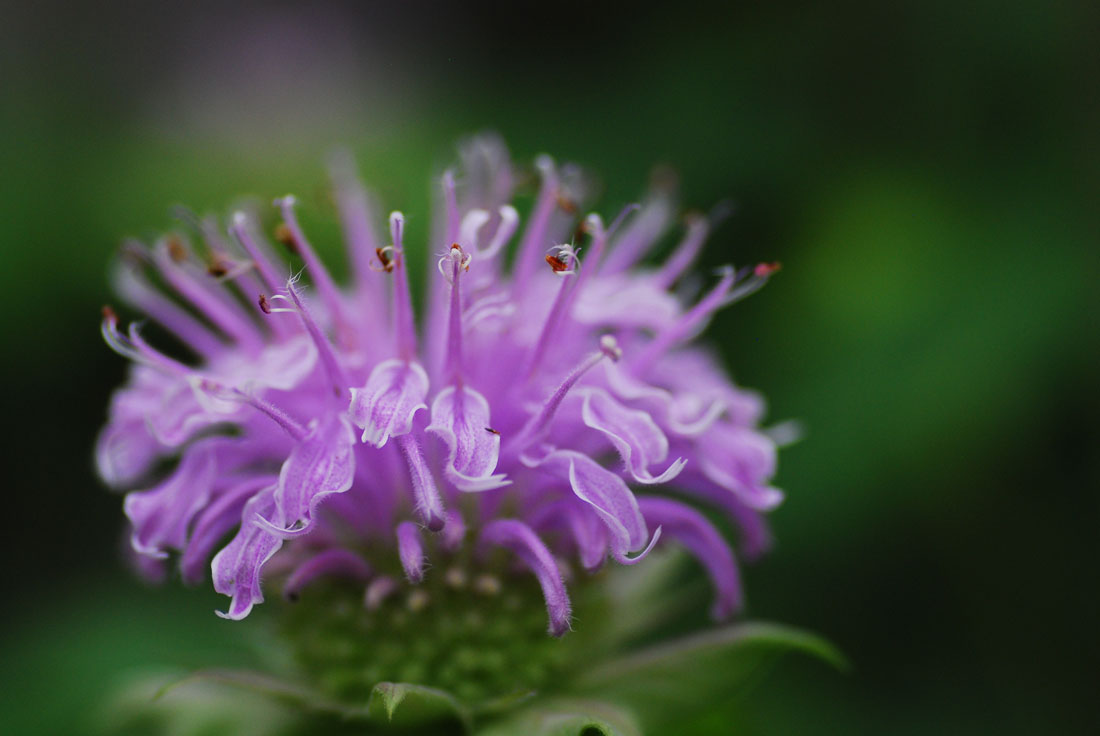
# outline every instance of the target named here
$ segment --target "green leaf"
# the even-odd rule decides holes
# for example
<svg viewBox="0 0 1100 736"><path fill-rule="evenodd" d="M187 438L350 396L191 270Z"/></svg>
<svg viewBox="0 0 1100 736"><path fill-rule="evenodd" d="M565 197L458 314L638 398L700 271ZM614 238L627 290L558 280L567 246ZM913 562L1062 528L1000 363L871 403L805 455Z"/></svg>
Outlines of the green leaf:
<svg viewBox="0 0 1100 736"><path fill-rule="evenodd" d="M468 730L471 723L471 716L468 710L450 693L438 689L407 683L381 682L373 688L367 706L367 714L370 719L400 725L414 725L443 720L459 720Z"/></svg>
<svg viewBox="0 0 1100 736"><path fill-rule="evenodd" d="M724 699L741 696L772 665L785 653L800 653L816 657L843 671L848 669L847 661L837 649L821 637L795 628L769 623L747 623L711 630L645 649L595 667L575 677L568 685L570 690L630 706L641 715L647 728L675 720Z"/></svg>
<svg viewBox="0 0 1100 736"><path fill-rule="evenodd" d="M519 734L526 736L643 736L634 715L622 707L603 702L577 699L559 699L550 701L541 701L538 705L523 710L506 719L497 721L476 731L476 736L515 736Z"/></svg>

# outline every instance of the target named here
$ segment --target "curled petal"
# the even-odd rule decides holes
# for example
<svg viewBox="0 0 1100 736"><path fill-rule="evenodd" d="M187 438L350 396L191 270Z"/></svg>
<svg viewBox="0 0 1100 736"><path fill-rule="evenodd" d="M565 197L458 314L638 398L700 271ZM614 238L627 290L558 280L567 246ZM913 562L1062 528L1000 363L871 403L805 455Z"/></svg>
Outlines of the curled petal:
<svg viewBox="0 0 1100 736"><path fill-rule="evenodd" d="M138 481L153 465L161 453L161 446L149 431L145 422L140 418L135 421L121 422L113 422L105 427L97 439L95 451L96 466L100 475L108 485L117 488L129 486Z"/></svg>
<svg viewBox="0 0 1100 736"><path fill-rule="evenodd" d="M128 494L124 503L124 510L133 527L131 545L136 552L154 558L166 558L168 549L182 550L187 540L187 530L192 520L206 505L213 489L216 468L212 443L208 441L189 449L184 455L178 467L168 478L155 488Z"/></svg>
<svg viewBox="0 0 1100 736"><path fill-rule="evenodd" d="M227 533L240 524L244 505L252 496L262 489L275 487L277 480L274 476L263 475L237 482L221 492L216 499L205 508L196 520L186 547L180 559L180 568L183 581L189 584L196 584L202 580L208 566L207 562L216 545L224 538Z"/></svg>
<svg viewBox="0 0 1100 736"><path fill-rule="evenodd" d="M286 528L262 517L257 521L273 534L286 537L301 536L310 530L319 504L326 496L347 491L352 485L355 470L354 435L346 419L341 416L331 416L312 425L309 433L303 441L297 444L281 468L278 485L274 495L275 504Z"/></svg>
<svg viewBox="0 0 1100 736"><path fill-rule="evenodd" d="M499 456L500 434L491 429L489 403L480 393L470 388L449 386L438 394L431 406L431 424L425 430L441 440L447 448L448 454L444 466L444 476L460 490L473 492L494 489L510 483L503 474L494 475Z"/></svg>
<svg viewBox="0 0 1100 736"><path fill-rule="evenodd" d="M365 583L370 575L370 567L360 556L344 548L330 548L315 555L297 567L288 578L284 587L283 594L289 600L296 600L302 589L318 577L327 576L338 576Z"/></svg>
<svg viewBox="0 0 1100 736"><path fill-rule="evenodd" d="M625 407L601 389L588 389L585 393L582 406L582 419L587 426L599 430L609 439L619 452L628 470L636 482L647 484L665 483L676 477L687 462L684 458L678 458L664 471L655 477L647 470L650 464L664 461L668 455L669 446L668 439L647 412Z"/></svg>
<svg viewBox="0 0 1100 736"><path fill-rule="evenodd" d="M407 578L411 583L418 583L422 581L424 575L425 557L418 527L412 522L406 521L398 524L396 531L399 557Z"/></svg>
<svg viewBox="0 0 1100 736"><path fill-rule="evenodd" d="M606 469L584 454L570 450L554 450L537 462L525 457L525 462L542 467L560 478L568 481L574 494L598 514L604 523L610 536L611 553L620 563L631 564L640 560L647 554L657 536L647 545L648 531L634 495L620 476ZM628 557L628 553L642 550L641 554L633 558Z"/></svg>
<svg viewBox="0 0 1100 736"><path fill-rule="evenodd" d="M483 543L507 548L515 554L535 575L543 592L549 615L549 633L558 638L570 630L571 606L560 571L553 556L535 532L527 525L517 520L501 519L489 523L482 530L480 538Z"/></svg>
<svg viewBox="0 0 1100 736"><path fill-rule="evenodd" d="M383 447L391 436L398 437L411 431L415 412L428 407L425 403L429 385L427 373L418 363L392 359L378 364L372 371L364 387L352 390L350 413L355 424L363 429L362 441L379 448Z"/></svg>
<svg viewBox="0 0 1100 736"><path fill-rule="evenodd" d="M761 511L771 510L783 501L783 492L767 484L776 470L776 444L761 432L727 423L719 423L698 440L700 470L707 478L736 495L740 501L750 508Z"/></svg>
<svg viewBox="0 0 1100 736"><path fill-rule="evenodd" d="M679 392L675 394L665 389L651 385L630 375L618 366L605 364L604 375L610 390L621 399L638 402L649 410L651 414L665 430L675 435L687 437L697 437L705 433L727 411L727 402L719 397L706 397L689 392Z"/></svg>
<svg viewBox="0 0 1100 736"><path fill-rule="evenodd" d="M679 502L663 498L645 497L638 501L643 514L648 521L657 524L692 553L705 568L716 590L716 598L710 613L716 619L725 619L741 607L742 601L740 580L733 552L722 536L700 512Z"/></svg>
<svg viewBox="0 0 1100 736"><path fill-rule="evenodd" d="M607 529L596 514L589 513L586 508L580 508L574 504L570 504L565 513L581 562L585 569L591 572L596 570L603 564L608 552L608 544Z"/></svg>
<svg viewBox="0 0 1100 736"><path fill-rule="evenodd" d="M241 528L231 542L215 556L211 564L213 582L216 591L232 598L228 612L215 612L221 617L236 620L246 617L254 605L264 600L260 584L260 573L263 566L282 546L283 540L255 523L256 518L275 514L277 523L282 521L278 519L274 496L275 487L255 495L246 503L243 511Z"/></svg>

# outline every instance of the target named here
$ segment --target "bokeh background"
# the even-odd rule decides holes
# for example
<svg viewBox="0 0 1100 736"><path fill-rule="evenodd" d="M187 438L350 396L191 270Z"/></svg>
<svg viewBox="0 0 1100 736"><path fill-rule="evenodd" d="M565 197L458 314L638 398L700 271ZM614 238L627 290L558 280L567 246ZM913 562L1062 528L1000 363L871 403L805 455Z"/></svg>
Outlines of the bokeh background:
<svg viewBox="0 0 1100 736"><path fill-rule="evenodd" d="M1100 276L1100 5L1088 2L843 1L817 5L795 3L622 5L354 4L0 5L0 322L3 338L4 599L0 623L0 732L80 734L105 696L134 667L232 662L243 648L241 627L213 617L214 595L174 584L150 590L130 577L120 557L121 503L93 478L90 446L124 366L98 337L99 306L110 301L105 267L121 238L171 227L170 204L221 211L238 195L300 194L313 227L336 232L324 195L324 157L336 144L350 145L385 206L426 213L431 182L460 136L483 129L501 131L519 160L544 151L585 164L603 176L605 212L639 196L653 163L669 163L681 173L684 203L704 208L731 197L738 209L713 240L704 265L779 259L785 268L764 292L719 316L711 330L740 382L767 391L773 419L802 418L806 440L782 454L779 483L790 495L773 520L779 543L771 556L746 572L751 615L817 630L838 644L855 663L853 673L841 676L813 662L788 660L752 692L700 715L683 733L811 734L1094 733L1100 731L1097 563Z"/></svg>

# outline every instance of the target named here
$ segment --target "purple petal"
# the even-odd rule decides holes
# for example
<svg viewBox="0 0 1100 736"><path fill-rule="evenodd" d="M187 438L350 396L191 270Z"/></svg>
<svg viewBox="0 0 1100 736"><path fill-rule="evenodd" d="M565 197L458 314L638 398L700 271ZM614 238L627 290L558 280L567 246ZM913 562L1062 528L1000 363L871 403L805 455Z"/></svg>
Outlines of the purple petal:
<svg viewBox="0 0 1100 736"><path fill-rule="evenodd" d="M507 548L520 558L535 575L542 589L549 614L549 633L556 637L563 636L570 628L571 607L561 574L553 555L530 527L518 520L504 519L491 522L483 528L479 539L484 543Z"/></svg>
<svg viewBox="0 0 1100 736"><path fill-rule="evenodd" d="M420 583L423 579L424 573L425 557L419 529L414 523L406 521L398 524L396 531L398 546L398 551L402 566L409 581L413 583Z"/></svg>
<svg viewBox="0 0 1100 736"><path fill-rule="evenodd" d="M597 513L607 527L610 537L612 555L619 561L625 564L637 561L649 551L647 547L639 557L629 558L627 554L645 547L649 535L635 497L621 477L603 467L587 456L572 450L554 450L537 464L562 479L568 481L575 495Z"/></svg>
<svg viewBox="0 0 1100 736"><path fill-rule="evenodd" d="M281 523L274 500L274 488L270 488L250 498L243 509L241 528L227 546L218 552L211 564L212 577L216 591L232 598L228 612L215 612L221 617L236 620L246 617L254 605L264 600L260 584L260 573L263 566L282 546L283 540L260 527L254 520L259 516L268 517L275 513L277 523Z"/></svg>
<svg viewBox="0 0 1100 736"><path fill-rule="evenodd" d="M466 534L466 526L461 512L456 509L449 509L446 514L446 520L442 535L441 541L443 548L449 551L455 551L461 548Z"/></svg>
<svg viewBox="0 0 1100 736"><path fill-rule="evenodd" d="M665 483L676 477L688 461L680 457L658 476L653 476L647 468L651 464L664 461L668 455L669 444L667 438L648 413L623 406L604 391L599 389L589 389L585 394L582 409L582 418L586 425L604 433L619 452L634 480L640 483L651 484Z"/></svg>
<svg viewBox="0 0 1100 736"><path fill-rule="evenodd" d="M608 553L608 545L607 528L602 524L598 515L589 512L587 508L581 508L571 503L565 512L574 541L577 547L582 566L591 573L601 567Z"/></svg>
<svg viewBox="0 0 1100 736"><path fill-rule="evenodd" d="M692 553L705 568L716 590L716 598L710 614L716 619L725 619L742 606L740 579L733 554L729 545L709 521L698 511L679 502L662 498L644 497L638 500L644 517L652 523L657 524Z"/></svg>
<svg viewBox="0 0 1100 736"><path fill-rule="evenodd" d="M344 548L329 548L315 555L297 567L288 578L284 586L283 594L289 600L297 600L301 590L314 580L322 576L338 576L364 582L369 578L371 570L362 557Z"/></svg>
<svg viewBox="0 0 1100 736"><path fill-rule="evenodd" d="M144 420L124 422L112 422L106 426L97 439L95 453L96 466L100 476L107 484L115 488L130 486L138 481L150 470L162 451L162 446L150 433Z"/></svg>
<svg viewBox="0 0 1100 736"><path fill-rule="evenodd" d="M433 401L431 409L431 424L425 430L439 438L447 448L448 454L443 467L445 477L460 490L471 492L483 491L501 487L510 483L503 474L493 475L499 458L500 434L491 429L489 403L479 392L469 388L447 386Z"/></svg>
<svg viewBox="0 0 1100 736"><path fill-rule="evenodd" d="M187 540L187 530L192 520L206 505L212 491L216 470L213 443L208 441L190 448L183 456L177 469L154 489L129 493L124 501L124 510L133 527L131 543L136 552L154 558L166 558L168 549L182 550Z"/></svg>
<svg viewBox="0 0 1100 736"><path fill-rule="evenodd" d="M393 359L382 362L373 369L364 387L352 390L350 411L352 419L356 425L363 429L362 441L379 448L383 447L391 436L398 436L411 432L414 415L418 410L427 408L425 401L430 381L423 368L417 363Z"/></svg>
<svg viewBox="0 0 1100 736"><path fill-rule="evenodd" d="M198 517L180 560L180 569L183 580L189 584L196 584L201 581L208 567L207 561L215 547L229 531L241 523L242 511L247 500L263 488L273 489L277 481L276 477L264 475L240 481L222 492Z"/></svg>
<svg viewBox="0 0 1100 736"><path fill-rule="evenodd" d="M702 473L697 465L687 469L677 480L676 487L681 491L720 509L733 520L740 532L740 554L747 562L757 559L770 549L772 544L772 535L764 514L747 506L734 494L727 489L715 483Z"/></svg>
<svg viewBox="0 0 1100 736"><path fill-rule="evenodd" d="M406 460L416 511L429 531L438 532L445 528L446 519L441 497L430 469L423 455L419 442L411 433L398 437L398 444Z"/></svg>
<svg viewBox="0 0 1100 736"><path fill-rule="evenodd" d="M615 395L629 401L637 401L649 410L663 428L674 435L692 437L703 435L727 410L727 402L718 395L710 396L689 392L681 392L674 394L668 390L651 385L630 375L620 367L608 364L604 369L608 386Z"/></svg>
<svg viewBox="0 0 1100 736"><path fill-rule="evenodd" d="M732 492L748 507L762 511L772 510L783 501L783 492L767 484L776 470L776 447L774 442L760 432L728 423L719 423L698 440L699 466L704 475L718 485Z"/></svg>
<svg viewBox="0 0 1100 736"><path fill-rule="evenodd" d="M308 532L315 518L318 505L326 496L345 492L351 487L355 473L354 436L346 419L341 416L331 416L319 422L315 422L306 438L296 446L282 467L274 497L279 516L288 527L283 528L262 517L257 520L272 533L287 537L300 536Z"/></svg>

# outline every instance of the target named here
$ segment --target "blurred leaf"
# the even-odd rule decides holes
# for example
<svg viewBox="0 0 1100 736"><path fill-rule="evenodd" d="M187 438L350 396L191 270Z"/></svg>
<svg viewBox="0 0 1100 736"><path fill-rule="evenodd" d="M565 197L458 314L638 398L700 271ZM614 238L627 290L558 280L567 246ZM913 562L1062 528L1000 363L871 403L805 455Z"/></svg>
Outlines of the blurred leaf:
<svg viewBox="0 0 1100 736"><path fill-rule="evenodd" d="M154 734L171 734L175 736L203 736L215 733L230 733L242 736L258 736L295 733L301 722L294 710L273 704L267 694L241 692L224 687L212 680L172 677L165 685L166 675L158 673L144 673L137 676L118 691L91 720L98 733L114 736L150 736Z"/></svg>
<svg viewBox="0 0 1100 736"><path fill-rule="evenodd" d="M655 646L593 668L574 679L569 685L572 691L601 697L636 709L649 729L657 724L674 722L703 708L711 707L725 697L742 695L764 670L784 654L794 652L807 654L822 660L841 670L848 670L848 663L840 652L821 637L795 628L769 623L751 623L735 625L698 634Z"/></svg>
<svg viewBox="0 0 1100 736"><path fill-rule="evenodd" d="M620 707L599 701L578 700L545 701L534 707L523 710L511 718L493 723L489 727L476 730L476 736L514 736L520 734L527 736L641 736L641 731L633 714Z"/></svg>
<svg viewBox="0 0 1100 736"><path fill-rule="evenodd" d="M414 684L403 683L381 682L373 688L367 707L367 714L372 720L390 722L400 725L412 725L445 720L459 720L469 729L471 716L468 710L452 695L442 690Z"/></svg>

